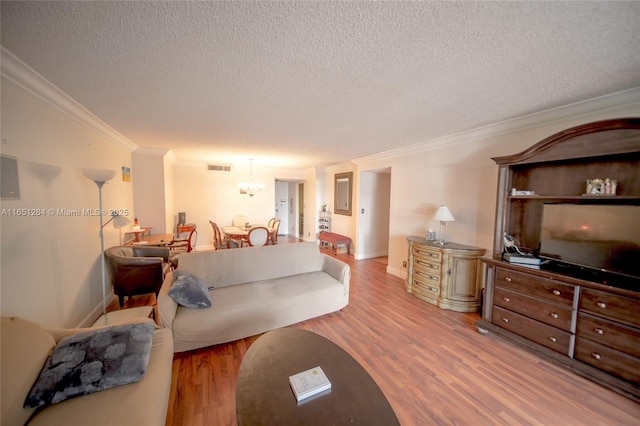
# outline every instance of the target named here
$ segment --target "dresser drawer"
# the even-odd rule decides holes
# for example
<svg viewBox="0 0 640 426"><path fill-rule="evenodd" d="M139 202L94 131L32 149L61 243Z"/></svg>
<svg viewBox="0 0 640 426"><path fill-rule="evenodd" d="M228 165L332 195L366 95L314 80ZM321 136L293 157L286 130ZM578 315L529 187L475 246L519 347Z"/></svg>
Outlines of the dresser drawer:
<svg viewBox="0 0 640 426"><path fill-rule="evenodd" d="M426 299L435 300L437 299L440 293L440 288L436 286L414 279L411 291L412 294L417 297L424 300Z"/></svg>
<svg viewBox="0 0 640 426"><path fill-rule="evenodd" d="M635 299L588 288L583 288L580 300L580 310L594 314L603 317L623 322L633 326L640 327L640 300Z"/></svg>
<svg viewBox="0 0 640 426"><path fill-rule="evenodd" d="M425 246L413 246L413 253L414 257L421 258L423 260L436 262L441 264L442 258L442 251L435 249L431 249Z"/></svg>
<svg viewBox="0 0 640 426"><path fill-rule="evenodd" d="M573 331L572 325L573 311L571 307L550 303L544 300L536 299L500 286L496 286L494 290L494 304L505 308L569 332Z"/></svg>
<svg viewBox="0 0 640 426"><path fill-rule="evenodd" d="M573 306L576 289L574 285L540 277L526 274L521 272L499 267L496 268L495 284L525 293L533 296L569 306Z"/></svg>
<svg viewBox="0 0 640 426"><path fill-rule="evenodd" d="M492 322L497 325L510 331L551 349L564 355L570 355L572 334L558 329L527 317L494 305L492 315Z"/></svg>
<svg viewBox="0 0 640 426"><path fill-rule="evenodd" d="M414 279L421 282L440 287L440 276L439 272L427 270L420 268L414 268L413 275Z"/></svg>
<svg viewBox="0 0 640 426"><path fill-rule="evenodd" d="M576 341L574 358L580 361L636 384L640 384L640 359L625 353L594 342L588 339L577 337Z"/></svg>
<svg viewBox="0 0 640 426"><path fill-rule="evenodd" d="M621 351L640 358L640 329L627 326L617 322L580 312L578 316L577 330L576 334L580 337L586 338L598 343Z"/></svg>
<svg viewBox="0 0 640 426"><path fill-rule="evenodd" d="M435 259L418 257L414 257L413 266L414 264L414 270L418 270L428 274L440 275L441 267L441 263Z"/></svg>

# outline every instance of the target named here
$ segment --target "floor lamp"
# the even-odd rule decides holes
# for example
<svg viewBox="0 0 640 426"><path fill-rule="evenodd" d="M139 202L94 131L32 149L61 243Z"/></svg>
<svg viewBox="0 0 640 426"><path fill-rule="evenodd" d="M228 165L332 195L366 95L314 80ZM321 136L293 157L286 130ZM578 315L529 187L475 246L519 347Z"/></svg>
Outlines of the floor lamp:
<svg viewBox="0 0 640 426"><path fill-rule="evenodd" d="M93 169L85 168L82 169L85 176L91 180L97 185L99 193L99 209L98 213L100 224L100 228L99 232L100 242L101 275L102 285L103 307L103 313L104 323L107 324L106 305L106 287L104 241L103 228L109 223L113 221L113 225L116 229L121 228L130 223L129 219L123 216L113 213L110 219L105 223L103 223L102 193L102 186L108 181L114 178L117 171L101 169Z"/></svg>
<svg viewBox="0 0 640 426"><path fill-rule="evenodd" d="M449 209L445 206L439 206L436 213L433 219L440 221L440 235L439 241L435 244L441 245L441 246L446 244L443 238L443 226L446 226L447 222L456 221Z"/></svg>

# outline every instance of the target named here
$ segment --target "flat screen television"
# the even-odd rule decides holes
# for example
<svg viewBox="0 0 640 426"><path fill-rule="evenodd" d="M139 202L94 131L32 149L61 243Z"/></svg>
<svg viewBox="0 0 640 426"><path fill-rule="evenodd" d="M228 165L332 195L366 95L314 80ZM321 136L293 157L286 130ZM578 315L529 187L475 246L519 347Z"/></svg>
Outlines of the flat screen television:
<svg viewBox="0 0 640 426"><path fill-rule="evenodd" d="M560 203L556 204L544 204L541 228L540 257L562 263L635 278L640 277L640 206L632 205L570 204Z"/></svg>

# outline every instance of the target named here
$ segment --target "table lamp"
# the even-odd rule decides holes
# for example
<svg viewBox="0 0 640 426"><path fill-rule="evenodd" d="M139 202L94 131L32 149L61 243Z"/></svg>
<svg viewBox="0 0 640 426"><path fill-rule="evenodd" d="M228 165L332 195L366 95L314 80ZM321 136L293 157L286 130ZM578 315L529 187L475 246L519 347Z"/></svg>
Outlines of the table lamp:
<svg viewBox="0 0 640 426"><path fill-rule="evenodd" d="M443 238L443 226L446 226L447 222L455 221L454 217L450 211L447 206L439 206L433 219L440 221L440 226L439 241L434 244L445 245L446 243Z"/></svg>

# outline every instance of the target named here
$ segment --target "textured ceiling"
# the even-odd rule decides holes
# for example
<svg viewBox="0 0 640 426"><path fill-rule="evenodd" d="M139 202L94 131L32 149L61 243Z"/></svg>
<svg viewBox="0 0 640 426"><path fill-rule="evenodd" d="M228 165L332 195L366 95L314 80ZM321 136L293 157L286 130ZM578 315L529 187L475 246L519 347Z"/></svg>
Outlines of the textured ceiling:
<svg viewBox="0 0 640 426"><path fill-rule="evenodd" d="M114 1L17 1L1 1L1 44L136 145L172 149L179 160L227 164L247 163L251 156L257 166L302 167L333 164L614 92L640 86L640 2L324 2Z"/></svg>

